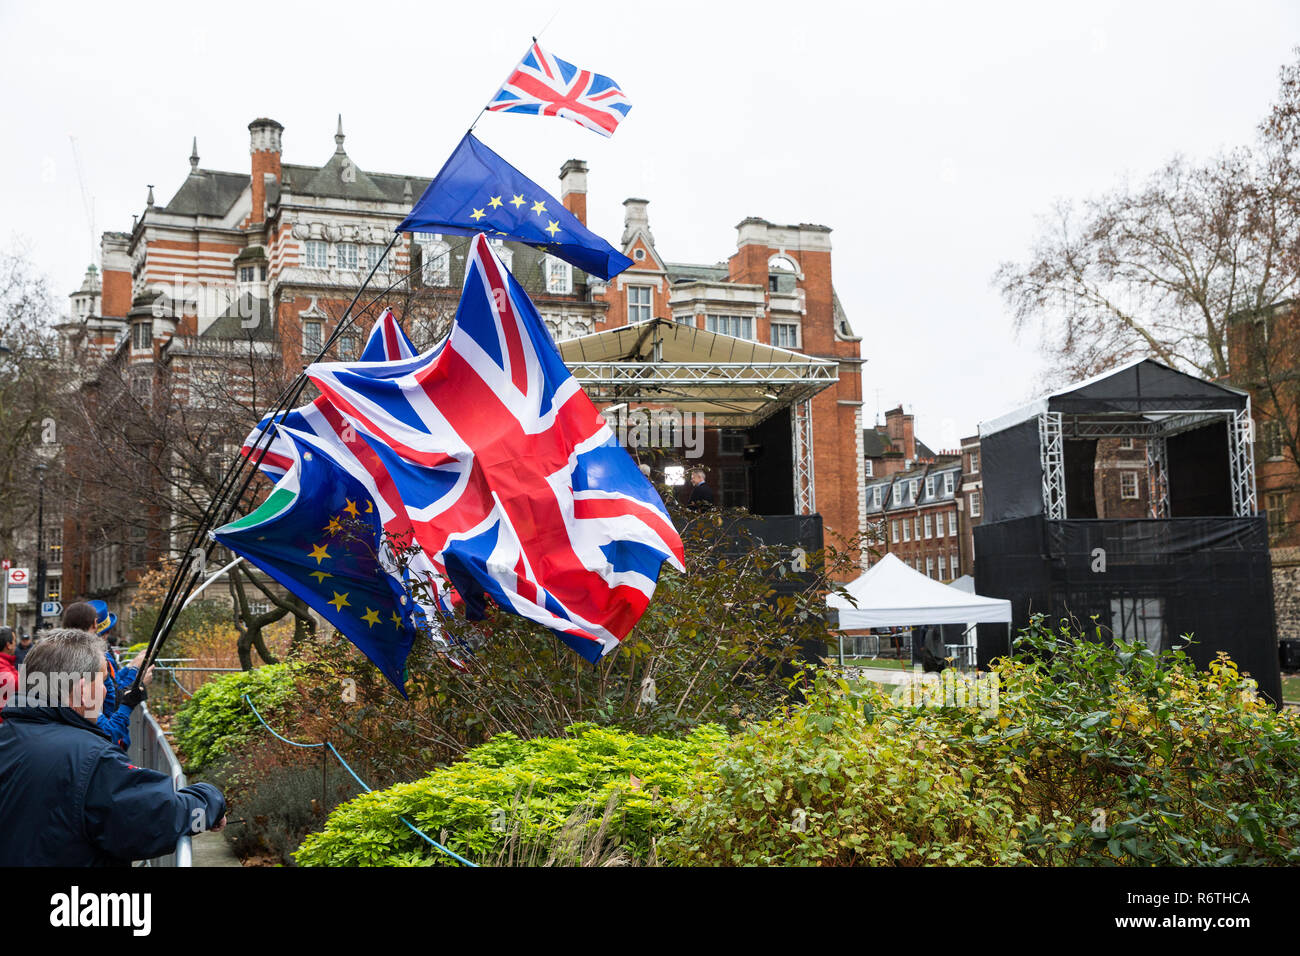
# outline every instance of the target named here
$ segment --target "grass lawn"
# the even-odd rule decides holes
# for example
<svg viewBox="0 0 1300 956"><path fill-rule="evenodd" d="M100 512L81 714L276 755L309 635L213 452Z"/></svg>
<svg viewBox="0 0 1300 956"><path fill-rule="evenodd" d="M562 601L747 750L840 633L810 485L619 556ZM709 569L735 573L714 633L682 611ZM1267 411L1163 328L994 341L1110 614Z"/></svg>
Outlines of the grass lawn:
<svg viewBox="0 0 1300 956"><path fill-rule="evenodd" d="M1284 674L1282 676L1282 696L1285 701L1300 702L1300 673Z"/></svg>

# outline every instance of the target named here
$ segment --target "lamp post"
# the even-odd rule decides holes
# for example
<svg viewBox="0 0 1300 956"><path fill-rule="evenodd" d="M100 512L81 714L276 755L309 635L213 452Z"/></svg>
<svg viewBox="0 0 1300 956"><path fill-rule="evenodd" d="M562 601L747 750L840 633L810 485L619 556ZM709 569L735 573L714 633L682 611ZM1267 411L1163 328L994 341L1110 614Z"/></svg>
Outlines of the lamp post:
<svg viewBox="0 0 1300 956"><path fill-rule="evenodd" d="M34 465L38 478L38 511L36 581L36 616L33 631L41 630L43 623L43 616L41 612L41 605L45 599L46 577L46 565L43 541L43 490L45 474L49 467L44 461L39 461Z"/></svg>

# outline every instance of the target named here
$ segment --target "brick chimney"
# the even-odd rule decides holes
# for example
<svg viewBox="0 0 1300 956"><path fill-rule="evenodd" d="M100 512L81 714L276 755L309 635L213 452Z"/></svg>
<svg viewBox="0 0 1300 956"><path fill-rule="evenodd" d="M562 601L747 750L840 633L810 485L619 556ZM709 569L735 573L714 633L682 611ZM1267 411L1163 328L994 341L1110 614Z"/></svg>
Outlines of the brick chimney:
<svg viewBox="0 0 1300 956"><path fill-rule="evenodd" d="M916 458L916 451L914 431L914 416L910 414L905 414L901 405L885 412L886 431L897 450L901 451L905 459L913 462Z"/></svg>
<svg viewBox="0 0 1300 956"><path fill-rule="evenodd" d="M266 215L266 178L270 175L278 185L281 177L281 137L283 126L270 118L258 118L249 124L250 138L252 207L250 222L255 224L264 222Z"/></svg>
<svg viewBox="0 0 1300 956"><path fill-rule="evenodd" d="M560 172L561 200L563 204L583 225L587 225L587 166L583 160L569 159L562 166Z"/></svg>

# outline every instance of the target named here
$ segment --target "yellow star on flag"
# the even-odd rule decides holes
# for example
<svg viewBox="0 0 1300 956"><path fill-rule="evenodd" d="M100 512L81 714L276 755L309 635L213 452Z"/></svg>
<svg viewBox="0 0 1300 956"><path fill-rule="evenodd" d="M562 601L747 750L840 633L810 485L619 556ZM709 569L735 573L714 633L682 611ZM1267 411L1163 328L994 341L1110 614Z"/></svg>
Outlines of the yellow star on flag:
<svg viewBox="0 0 1300 956"><path fill-rule="evenodd" d="M538 201L533 203L532 210L534 213L539 215L546 211L545 203L541 201Z"/></svg>
<svg viewBox="0 0 1300 956"><path fill-rule="evenodd" d="M355 503L349 499L345 499L347 503L343 510L344 511L352 515L354 518L359 516L359 512Z"/></svg>
<svg viewBox="0 0 1300 956"><path fill-rule="evenodd" d="M549 224L544 231L549 232L553 238L559 230L558 222L553 220L548 220Z"/></svg>
<svg viewBox="0 0 1300 956"><path fill-rule="evenodd" d="M490 208L494 208L501 207L503 204L500 196L495 196L490 198L489 205Z"/></svg>
<svg viewBox="0 0 1300 956"><path fill-rule="evenodd" d="M373 502L369 500L366 501L365 513L369 514L373 512Z"/></svg>
<svg viewBox="0 0 1300 956"><path fill-rule="evenodd" d="M336 533L342 529L342 526L337 517L331 517L328 525L323 529L332 535Z"/></svg>
<svg viewBox="0 0 1300 956"><path fill-rule="evenodd" d="M391 617L393 622L396 627L400 628L402 624L402 619L398 613L395 610L391 615Z"/></svg>
<svg viewBox="0 0 1300 956"><path fill-rule="evenodd" d="M319 571L311 572L308 575L317 578L318 583L323 583L325 578L333 577L331 573Z"/></svg>
<svg viewBox="0 0 1300 956"><path fill-rule="evenodd" d="M334 596L332 600L328 603L335 606L337 610L341 611L345 607L350 606L347 597L350 592L345 592L341 594L338 592L333 592Z"/></svg>
<svg viewBox="0 0 1300 956"><path fill-rule="evenodd" d="M510 202L510 203L517 208L522 205L527 201L521 195L515 194Z"/></svg>
<svg viewBox="0 0 1300 956"><path fill-rule="evenodd" d="M322 560L330 557L327 551L326 546L322 545L315 545L309 555L309 557L315 558L319 566Z"/></svg>
<svg viewBox="0 0 1300 956"><path fill-rule="evenodd" d="M361 618L368 623L368 627L372 627L376 624L380 622L379 615L377 611L373 609L367 608L367 613Z"/></svg>
<svg viewBox="0 0 1300 956"><path fill-rule="evenodd" d="M483 218L485 215L485 211L482 209L474 209L471 214L471 218L477 220Z"/></svg>

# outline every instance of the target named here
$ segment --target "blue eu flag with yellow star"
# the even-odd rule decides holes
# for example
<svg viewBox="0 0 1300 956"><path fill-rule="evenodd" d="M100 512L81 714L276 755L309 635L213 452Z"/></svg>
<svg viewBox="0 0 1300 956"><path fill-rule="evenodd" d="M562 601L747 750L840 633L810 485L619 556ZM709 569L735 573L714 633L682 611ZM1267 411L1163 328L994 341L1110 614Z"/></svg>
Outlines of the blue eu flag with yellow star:
<svg viewBox="0 0 1300 956"><path fill-rule="evenodd" d="M293 462L261 506L250 514L211 532L213 539L243 557L309 605L363 652L404 695L404 665L424 616L402 584L400 571L383 567L384 543L380 518L365 488L317 445L291 428L276 426L293 450Z"/></svg>
<svg viewBox="0 0 1300 956"><path fill-rule="evenodd" d="M541 249L606 281L633 265L631 260L585 227L562 203L520 172L468 132L396 231L472 235L481 232L493 237L520 241Z"/></svg>

